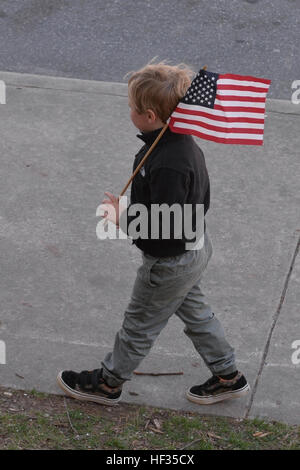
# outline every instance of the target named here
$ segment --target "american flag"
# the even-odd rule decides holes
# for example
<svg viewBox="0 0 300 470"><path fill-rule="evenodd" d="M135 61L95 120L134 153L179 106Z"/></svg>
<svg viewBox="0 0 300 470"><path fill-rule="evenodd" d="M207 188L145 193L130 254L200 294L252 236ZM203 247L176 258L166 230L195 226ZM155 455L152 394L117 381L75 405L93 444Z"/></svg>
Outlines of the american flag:
<svg viewBox="0 0 300 470"><path fill-rule="evenodd" d="M271 80L248 76L229 74L218 74L201 69L192 82L186 94L180 101L169 119L169 127L173 132L194 135L201 138L227 144L263 145L264 123L266 97Z"/></svg>

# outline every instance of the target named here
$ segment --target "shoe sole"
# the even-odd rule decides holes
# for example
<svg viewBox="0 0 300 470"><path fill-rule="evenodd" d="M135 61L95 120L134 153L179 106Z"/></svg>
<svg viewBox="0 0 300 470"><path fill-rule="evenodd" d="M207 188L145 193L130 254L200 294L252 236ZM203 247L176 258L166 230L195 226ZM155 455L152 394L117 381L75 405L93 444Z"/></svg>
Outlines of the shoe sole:
<svg viewBox="0 0 300 470"><path fill-rule="evenodd" d="M237 398L244 396L249 393L250 389L250 388L249 384L247 384L241 389L239 389L235 391L226 392L219 395L209 396L199 396L194 394L189 391L186 392L186 396L189 401L202 405L208 405L212 404L226 400Z"/></svg>
<svg viewBox="0 0 300 470"><path fill-rule="evenodd" d="M91 401L99 404L106 405L115 405L120 401L120 397L115 399L105 398L107 397L98 396L94 394L85 393L80 391L75 390L70 387L63 381L62 376L62 372L64 371L60 371L57 377L57 383L62 390L69 396L78 400L83 401Z"/></svg>

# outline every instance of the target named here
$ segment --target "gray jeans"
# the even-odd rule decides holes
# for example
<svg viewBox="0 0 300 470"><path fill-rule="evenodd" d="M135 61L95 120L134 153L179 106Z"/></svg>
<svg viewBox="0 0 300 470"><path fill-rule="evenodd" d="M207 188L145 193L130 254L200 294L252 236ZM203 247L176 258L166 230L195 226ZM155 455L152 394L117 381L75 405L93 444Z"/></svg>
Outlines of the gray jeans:
<svg viewBox="0 0 300 470"><path fill-rule="evenodd" d="M143 263L138 269L130 301L126 310L122 327L116 335L113 351L107 354L102 362L104 379L111 386L116 386L131 379L133 372L149 352L154 342L173 314L177 315L185 324L184 333L191 339L195 348L213 374L227 375L236 370L234 350L226 340L222 326L204 299L200 286L201 277L213 252L211 241L206 230L204 238L204 247L199 250L191 250L177 256L156 258L142 252Z"/></svg>

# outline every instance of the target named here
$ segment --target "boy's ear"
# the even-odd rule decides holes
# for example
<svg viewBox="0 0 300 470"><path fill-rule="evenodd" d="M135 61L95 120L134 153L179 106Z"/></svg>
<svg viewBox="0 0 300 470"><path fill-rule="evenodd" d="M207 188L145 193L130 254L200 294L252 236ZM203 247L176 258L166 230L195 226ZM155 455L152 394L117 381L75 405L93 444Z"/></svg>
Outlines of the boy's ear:
<svg viewBox="0 0 300 470"><path fill-rule="evenodd" d="M152 123L156 121L157 117L157 116L153 110L151 109L147 109L147 117L149 121L150 122Z"/></svg>

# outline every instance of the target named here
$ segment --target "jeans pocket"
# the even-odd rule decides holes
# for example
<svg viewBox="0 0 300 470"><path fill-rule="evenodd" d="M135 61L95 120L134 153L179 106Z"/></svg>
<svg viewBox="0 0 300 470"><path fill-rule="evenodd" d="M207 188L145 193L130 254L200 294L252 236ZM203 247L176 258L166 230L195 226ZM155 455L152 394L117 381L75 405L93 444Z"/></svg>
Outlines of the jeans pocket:
<svg viewBox="0 0 300 470"><path fill-rule="evenodd" d="M148 279L150 287L156 287L167 288L171 286L177 282L178 277L182 276L187 272L189 272L189 266L186 266L186 262L181 265L179 264L182 259L182 255L166 258L164 257L158 258L149 266L148 275Z"/></svg>
<svg viewBox="0 0 300 470"><path fill-rule="evenodd" d="M147 281L150 287L156 287L159 285L157 281L157 273L155 272L155 268L159 258L158 258L152 262L148 265L147 274Z"/></svg>
<svg viewBox="0 0 300 470"><path fill-rule="evenodd" d="M158 257L153 257L148 255L142 254L143 262L144 263L140 266L139 271L140 276L144 283L151 287L155 287L157 285L156 284L152 282L151 273L152 268L159 259Z"/></svg>

